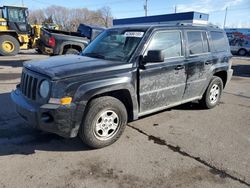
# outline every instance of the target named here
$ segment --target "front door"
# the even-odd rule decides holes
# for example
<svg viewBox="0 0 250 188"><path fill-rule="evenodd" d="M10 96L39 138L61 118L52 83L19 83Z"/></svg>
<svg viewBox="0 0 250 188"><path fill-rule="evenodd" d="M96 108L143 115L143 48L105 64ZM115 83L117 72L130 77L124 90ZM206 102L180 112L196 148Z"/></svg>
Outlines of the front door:
<svg viewBox="0 0 250 188"><path fill-rule="evenodd" d="M181 101L184 93L186 81L186 76L184 59L185 59L183 51L182 34L181 30L161 30L154 33L151 38L148 46L144 54L147 55L147 50L162 50L164 54L165 58L164 62L156 63L148 63L141 67L139 72L140 76L139 81L140 111L141 115L162 109L172 104L177 103Z"/></svg>

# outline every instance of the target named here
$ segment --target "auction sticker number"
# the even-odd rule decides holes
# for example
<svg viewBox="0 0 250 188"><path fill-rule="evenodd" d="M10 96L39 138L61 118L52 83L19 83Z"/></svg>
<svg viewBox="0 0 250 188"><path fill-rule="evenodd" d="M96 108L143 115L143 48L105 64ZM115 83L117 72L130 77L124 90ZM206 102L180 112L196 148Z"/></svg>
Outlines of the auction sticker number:
<svg viewBox="0 0 250 188"><path fill-rule="evenodd" d="M128 31L130 32L125 32L124 35L126 37L136 37L140 38L143 37L144 32L140 32Z"/></svg>

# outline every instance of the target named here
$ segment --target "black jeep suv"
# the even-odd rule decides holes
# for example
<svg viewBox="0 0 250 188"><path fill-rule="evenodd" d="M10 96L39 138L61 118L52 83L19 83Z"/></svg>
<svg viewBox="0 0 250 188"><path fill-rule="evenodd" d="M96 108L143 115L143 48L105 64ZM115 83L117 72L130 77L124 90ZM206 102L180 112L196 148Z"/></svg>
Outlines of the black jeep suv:
<svg viewBox="0 0 250 188"><path fill-rule="evenodd" d="M223 89L232 76L230 47L224 31L213 26L161 25L133 25L109 28L101 34L79 55L70 55L54 57L36 62L29 62L25 63L22 74L21 82L11 94L12 99L16 105L17 112L34 127L66 137L80 136L84 143L93 148L100 148L111 144L119 138L123 131L127 122L135 120L142 116L171 107L192 101L197 100L206 108L213 108L218 104Z"/></svg>

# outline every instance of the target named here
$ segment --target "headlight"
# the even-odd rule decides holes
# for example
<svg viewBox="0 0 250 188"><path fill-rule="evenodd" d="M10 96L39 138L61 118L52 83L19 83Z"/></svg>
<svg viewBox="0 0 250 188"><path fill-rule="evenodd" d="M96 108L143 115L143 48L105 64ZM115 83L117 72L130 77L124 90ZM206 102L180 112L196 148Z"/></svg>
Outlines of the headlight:
<svg viewBox="0 0 250 188"><path fill-rule="evenodd" d="M3 21L0 21L0 26L7 26L7 22Z"/></svg>
<svg viewBox="0 0 250 188"><path fill-rule="evenodd" d="M41 97L43 98L47 98L49 94L50 86L49 82L47 80L43 80L40 85L39 92Z"/></svg>

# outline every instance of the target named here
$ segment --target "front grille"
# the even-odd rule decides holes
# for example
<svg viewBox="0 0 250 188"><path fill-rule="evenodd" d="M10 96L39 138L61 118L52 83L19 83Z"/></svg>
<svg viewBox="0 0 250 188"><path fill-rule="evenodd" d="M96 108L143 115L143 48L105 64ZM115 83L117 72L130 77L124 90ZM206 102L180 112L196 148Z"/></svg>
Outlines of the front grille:
<svg viewBox="0 0 250 188"><path fill-rule="evenodd" d="M28 73L24 71L23 70L21 78L20 89L24 96L25 96L30 99L35 100L36 100L37 96L38 84L39 81L38 78L35 77Z"/></svg>

